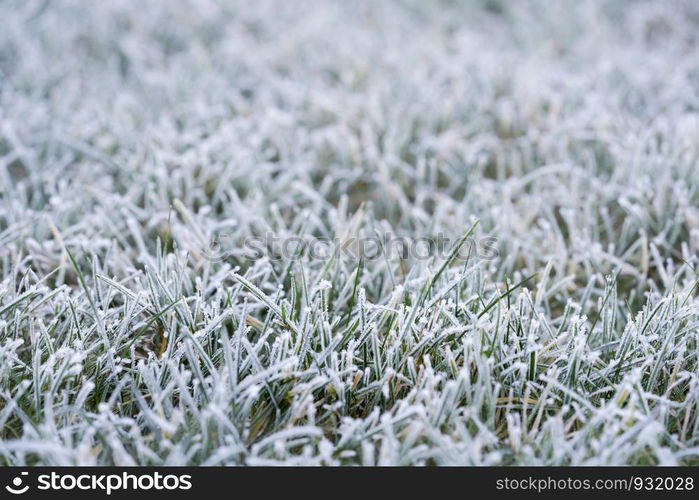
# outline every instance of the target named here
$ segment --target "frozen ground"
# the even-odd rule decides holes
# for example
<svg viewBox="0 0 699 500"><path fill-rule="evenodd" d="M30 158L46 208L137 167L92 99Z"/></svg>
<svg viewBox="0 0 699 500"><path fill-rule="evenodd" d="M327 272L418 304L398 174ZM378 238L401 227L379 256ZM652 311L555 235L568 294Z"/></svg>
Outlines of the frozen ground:
<svg viewBox="0 0 699 500"><path fill-rule="evenodd" d="M400 2L23 1L0 2L0 464L699 464L699 301L696 290L699 241L699 6L693 1L565 2L534 1ZM415 243L443 238L445 250ZM283 243L304 240L303 255Z"/></svg>

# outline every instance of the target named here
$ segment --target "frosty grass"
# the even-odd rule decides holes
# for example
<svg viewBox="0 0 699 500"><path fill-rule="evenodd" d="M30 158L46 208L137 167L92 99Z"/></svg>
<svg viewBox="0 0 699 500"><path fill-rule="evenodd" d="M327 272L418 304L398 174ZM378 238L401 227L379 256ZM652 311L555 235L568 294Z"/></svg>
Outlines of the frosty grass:
<svg viewBox="0 0 699 500"><path fill-rule="evenodd" d="M0 464L249 464L699 464L699 267L699 4L691 1L399 1L305 2L38 1L0 2ZM320 251L296 253L259 244L259 238L324 243ZM439 237L448 240L445 251L419 251L411 242ZM387 235L410 242L406 252L383 246ZM374 242L370 255L355 251L364 240Z"/></svg>

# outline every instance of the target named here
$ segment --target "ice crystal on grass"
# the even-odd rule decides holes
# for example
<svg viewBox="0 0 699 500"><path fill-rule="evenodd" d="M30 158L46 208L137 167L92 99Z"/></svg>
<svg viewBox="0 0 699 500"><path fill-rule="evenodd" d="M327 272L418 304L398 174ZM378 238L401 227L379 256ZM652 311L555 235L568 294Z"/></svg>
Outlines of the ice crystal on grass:
<svg viewBox="0 0 699 500"><path fill-rule="evenodd" d="M28 464L325 464L697 464L699 460L699 304L697 296L699 232L699 66L696 58L699 11L692 2L414 2L165 2L8 1L0 9L0 464ZM450 242L444 252L432 251L436 240Z"/></svg>

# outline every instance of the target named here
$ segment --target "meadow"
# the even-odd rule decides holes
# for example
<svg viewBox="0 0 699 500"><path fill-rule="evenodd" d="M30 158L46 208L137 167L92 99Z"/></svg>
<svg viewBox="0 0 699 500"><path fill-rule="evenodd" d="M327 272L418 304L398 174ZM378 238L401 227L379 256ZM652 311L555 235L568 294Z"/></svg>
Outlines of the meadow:
<svg viewBox="0 0 699 500"><path fill-rule="evenodd" d="M699 465L699 168L699 5L690 1L293 1L4 1L0 3L0 465Z"/></svg>

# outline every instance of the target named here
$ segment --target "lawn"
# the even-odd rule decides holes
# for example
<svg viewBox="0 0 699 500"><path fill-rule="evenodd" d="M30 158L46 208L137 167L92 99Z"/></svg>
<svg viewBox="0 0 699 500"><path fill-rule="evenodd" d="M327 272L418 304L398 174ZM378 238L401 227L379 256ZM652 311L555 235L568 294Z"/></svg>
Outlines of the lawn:
<svg viewBox="0 0 699 500"><path fill-rule="evenodd" d="M267 1L7 1L0 3L0 465L699 465L699 5L690 1Z"/></svg>

